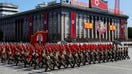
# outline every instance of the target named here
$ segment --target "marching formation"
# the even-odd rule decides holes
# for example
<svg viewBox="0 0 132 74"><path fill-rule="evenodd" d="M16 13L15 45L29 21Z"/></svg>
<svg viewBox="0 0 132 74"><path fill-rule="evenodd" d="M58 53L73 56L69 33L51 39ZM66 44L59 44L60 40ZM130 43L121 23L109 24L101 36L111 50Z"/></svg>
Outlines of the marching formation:
<svg viewBox="0 0 132 74"><path fill-rule="evenodd" d="M34 69L39 68L44 68L45 70L45 71L63 68L67 68L69 67L73 68L76 67L80 67L81 65L92 64L100 63L111 62L121 60L129 59L128 51L128 47L116 47L112 44L111 43L107 44L71 44L49 44L43 45L39 44L21 43L0 43L0 59L2 63L14 64L18 65L21 64L25 67L33 67Z"/></svg>

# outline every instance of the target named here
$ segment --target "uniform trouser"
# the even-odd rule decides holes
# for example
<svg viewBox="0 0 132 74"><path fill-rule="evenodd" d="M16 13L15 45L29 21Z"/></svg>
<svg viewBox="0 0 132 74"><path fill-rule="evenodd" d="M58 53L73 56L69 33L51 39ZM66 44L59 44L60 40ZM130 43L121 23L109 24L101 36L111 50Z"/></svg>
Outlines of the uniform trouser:
<svg viewBox="0 0 132 74"><path fill-rule="evenodd" d="M89 61L89 56L85 54L83 54L84 62L84 66L86 63L87 61L89 64L90 59Z"/></svg>
<svg viewBox="0 0 132 74"><path fill-rule="evenodd" d="M32 66L34 63L34 68L35 70L39 62L37 59L38 58L33 58L33 60L32 60L30 65Z"/></svg>
<svg viewBox="0 0 132 74"><path fill-rule="evenodd" d="M45 59L45 63L46 67L45 68L45 72L49 70L47 69L51 69L52 70L53 69L51 65L53 65L51 63L51 59Z"/></svg>
<svg viewBox="0 0 132 74"><path fill-rule="evenodd" d="M10 64L13 60L14 59L10 56L8 59L8 64Z"/></svg>
<svg viewBox="0 0 132 74"><path fill-rule="evenodd" d="M25 57L24 60L24 66L25 68L28 63L30 66L31 61L28 61L28 57Z"/></svg>
<svg viewBox="0 0 132 74"><path fill-rule="evenodd" d="M42 69L44 64L45 66L45 60L46 59L42 58L43 60L40 62L39 63L39 65ZM40 65L41 62L43 64Z"/></svg>
<svg viewBox="0 0 132 74"><path fill-rule="evenodd" d="M55 67L56 65L59 69L59 64L58 60L54 57L51 57L51 59L53 66L53 70Z"/></svg>
<svg viewBox="0 0 132 74"><path fill-rule="evenodd" d="M17 66L20 60L20 56L18 55L16 55L15 60L16 66Z"/></svg>
<svg viewBox="0 0 132 74"><path fill-rule="evenodd" d="M76 63L79 68L80 66L80 61L79 57L78 57L74 55L73 58L74 59L73 62L72 69L75 65Z"/></svg>
<svg viewBox="0 0 132 74"><path fill-rule="evenodd" d="M66 59L66 62L67 68L70 64L71 68L74 66L73 60L74 62L74 58L67 55L66 57L65 55ZM77 60L77 59L76 58L76 60Z"/></svg>
<svg viewBox="0 0 132 74"><path fill-rule="evenodd" d="M5 58L3 54L1 57L1 62L3 63L5 60Z"/></svg>
<svg viewBox="0 0 132 74"><path fill-rule="evenodd" d="M85 62L86 60L84 55L78 55L79 59L79 66L82 62L83 65L85 65Z"/></svg>

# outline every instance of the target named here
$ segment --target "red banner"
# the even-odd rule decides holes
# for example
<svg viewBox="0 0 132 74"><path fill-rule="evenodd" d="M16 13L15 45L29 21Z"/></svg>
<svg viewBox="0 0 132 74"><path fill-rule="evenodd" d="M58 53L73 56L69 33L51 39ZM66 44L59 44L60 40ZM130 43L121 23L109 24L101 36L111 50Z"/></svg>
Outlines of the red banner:
<svg viewBox="0 0 132 74"><path fill-rule="evenodd" d="M88 7L89 6L88 3L84 2L77 1L75 0L71 0L71 4L76 5L83 6L84 7Z"/></svg>
<svg viewBox="0 0 132 74"><path fill-rule="evenodd" d="M43 24L44 28L44 31L48 30L47 29L47 12L44 12L43 17L44 15L44 22L43 20L44 26Z"/></svg>
<svg viewBox="0 0 132 74"><path fill-rule="evenodd" d="M33 30L33 19L31 15L29 18L29 39L30 41Z"/></svg>
<svg viewBox="0 0 132 74"><path fill-rule="evenodd" d="M33 35L31 37L31 43L34 44L40 41L43 43L46 43L47 33L47 31L40 31L38 32L37 32Z"/></svg>
<svg viewBox="0 0 132 74"><path fill-rule="evenodd" d="M73 10L71 13L71 37L72 39L75 38L76 34L75 36L75 18L76 20L75 16L76 18L76 14Z"/></svg>
<svg viewBox="0 0 132 74"><path fill-rule="evenodd" d="M108 6L107 1L99 0L91 0L90 3L91 1L91 6L92 8L96 8L104 10L108 10Z"/></svg>
<svg viewBox="0 0 132 74"><path fill-rule="evenodd" d="M120 23L121 25L121 36L124 41L125 36L124 32L124 28L125 20L122 19Z"/></svg>

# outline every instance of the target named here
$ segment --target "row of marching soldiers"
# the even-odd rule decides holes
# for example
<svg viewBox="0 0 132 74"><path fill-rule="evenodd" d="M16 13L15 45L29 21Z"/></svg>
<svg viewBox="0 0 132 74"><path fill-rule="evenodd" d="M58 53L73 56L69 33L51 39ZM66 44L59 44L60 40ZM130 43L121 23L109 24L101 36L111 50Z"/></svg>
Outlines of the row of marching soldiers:
<svg viewBox="0 0 132 74"><path fill-rule="evenodd" d="M78 67L80 67L82 65L91 64L100 63L111 62L121 60L129 59L128 52L128 47L116 48L111 43L107 44L63 44L65 45L57 44L51 44L41 45L37 44L23 43L0 43L0 54L1 62L3 63L14 64L18 65L21 64L25 67L30 67L35 69L38 68L44 68L45 70L45 71L63 68L67 68L69 67L73 68L77 66Z"/></svg>

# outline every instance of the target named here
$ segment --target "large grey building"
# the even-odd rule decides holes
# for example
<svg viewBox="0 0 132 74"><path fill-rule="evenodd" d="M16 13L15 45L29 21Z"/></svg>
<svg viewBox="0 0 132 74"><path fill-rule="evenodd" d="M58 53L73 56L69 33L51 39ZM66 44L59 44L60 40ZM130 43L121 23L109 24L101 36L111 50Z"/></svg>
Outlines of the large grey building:
<svg viewBox="0 0 132 74"><path fill-rule="evenodd" d="M70 41L74 40L79 41L94 41L94 40L98 41L102 40L107 41L112 41L116 39L128 40L127 29L127 22L128 16L123 14L118 15L114 15L114 14L109 12L105 12L101 10L96 10L86 7L78 6L67 3L54 3L56 4L49 5L45 7L37 9L35 9L19 13L9 16L7 16L0 18L0 30L2 33L2 40L5 41L28 41L30 40L30 36L38 31L48 30L48 35L47 40L48 42L53 41L58 41L63 40ZM98 24L100 29L104 26L99 24L105 24L105 31L100 35L98 28ZM84 23L90 23L92 24L92 28L91 29L87 28L84 28ZM110 26L113 25L117 28L114 30L110 30Z"/></svg>
<svg viewBox="0 0 132 74"><path fill-rule="evenodd" d="M0 17L7 15L9 15L16 14L18 11L18 6L10 3L0 3Z"/></svg>

